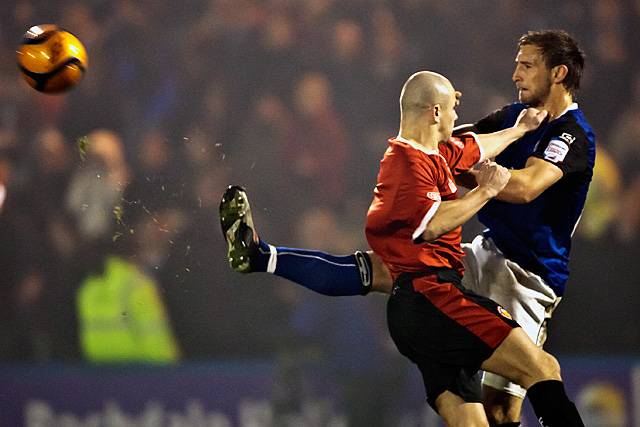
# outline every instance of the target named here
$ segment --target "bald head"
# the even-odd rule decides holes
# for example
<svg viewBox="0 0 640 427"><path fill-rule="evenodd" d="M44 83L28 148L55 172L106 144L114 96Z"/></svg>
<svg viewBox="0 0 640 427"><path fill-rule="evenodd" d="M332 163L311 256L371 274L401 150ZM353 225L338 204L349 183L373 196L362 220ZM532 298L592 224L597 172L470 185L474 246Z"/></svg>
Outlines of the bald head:
<svg viewBox="0 0 640 427"><path fill-rule="evenodd" d="M400 98L401 113L403 115L420 112L427 108L437 104L445 104L455 99L454 94L456 93L452 85L447 78L437 73L428 71L421 71L410 76L403 86Z"/></svg>
<svg viewBox="0 0 640 427"><path fill-rule="evenodd" d="M431 149L437 149L437 143L450 139L454 124L457 118L456 108L462 93L455 90L449 80L440 74L428 71L421 71L412 75L406 82L403 87L400 98L401 115L399 137L416 141L422 145Z"/></svg>

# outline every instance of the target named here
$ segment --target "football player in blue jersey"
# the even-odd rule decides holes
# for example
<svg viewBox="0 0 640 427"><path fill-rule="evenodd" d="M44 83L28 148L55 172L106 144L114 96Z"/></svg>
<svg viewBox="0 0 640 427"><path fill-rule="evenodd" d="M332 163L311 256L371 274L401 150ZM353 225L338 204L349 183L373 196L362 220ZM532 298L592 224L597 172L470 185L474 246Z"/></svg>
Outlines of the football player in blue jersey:
<svg viewBox="0 0 640 427"><path fill-rule="evenodd" d="M465 269L464 287L491 298L509 311L536 345L542 346L546 338L547 323L563 295L568 276L568 264L572 235L581 215L595 162L595 135L575 101L584 65L584 54L570 35L560 30L530 31L520 37L513 76L520 102L508 105L473 124L459 127L458 132L491 133L512 127L521 111L529 106L548 111L548 120L512 144L495 158L496 162L512 170L509 182L502 192L479 212L478 219L488 228L470 243L463 245ZM390 293L393 286L390 274L377 255L371 251L339 256L305 249L274 247L259 238L252 222L247 194L241 187L233 186L224 194L220 207L221 224L228 246L228 256L231 267L238 272L268 272L283 277L319 293L333 296L364 295L370 291ZM493 374L485 374L483 379L485 408L493 426L519 426L524 389ZM465 182L473 178L472 174L461 178Z"/></svg>
<svg viewBox="0 0 640 427"><path fill-rule="evenodd" d="M504 305L538 346L542 346L546 338L547 323L563 295L569 272L568 267L571 239L583 209L595 161L595 135L575 101L584 64L584 56L577 44L567 33L560 31L528 32L520 38L515 69L512 77L518 91L519 102L504 107L470 126L479 133L492 132L511 124L523 108L531 106L548 111L548 122L521 138L496 157L496 162L512 170L511 180L497 199L489 203L478 213L478 220L488 228L465 247L465 286ZM490 373L483 377L485 403L489 417L497 425L518 425L524 389Z"/></svg>

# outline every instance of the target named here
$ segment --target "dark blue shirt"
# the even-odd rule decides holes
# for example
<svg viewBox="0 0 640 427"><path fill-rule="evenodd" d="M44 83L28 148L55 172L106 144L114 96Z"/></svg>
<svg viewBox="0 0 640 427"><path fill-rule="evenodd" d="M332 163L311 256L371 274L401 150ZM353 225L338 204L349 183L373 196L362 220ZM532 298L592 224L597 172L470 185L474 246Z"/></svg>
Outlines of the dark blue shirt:
<svg viewBox="0 0 640 427"><path fill-rule="evenodd" d="M572 235L582 213L595 161L595 135L577 104L573 104L565 113L553 120L542 124L537 130L528 133L497 156L496 162L508 168L523 169L529 157L538 157L561 169L564 176L529 204L513 204L492 199L478 214L480 222L486 226L485 235L491 238L506 257L528 270L541 276L557 295L563 295L569 272L568 266ZM474 126L477 133L490 133L513 126L520 112L527 106L519 102L507 106L478 121Z"/></svg>

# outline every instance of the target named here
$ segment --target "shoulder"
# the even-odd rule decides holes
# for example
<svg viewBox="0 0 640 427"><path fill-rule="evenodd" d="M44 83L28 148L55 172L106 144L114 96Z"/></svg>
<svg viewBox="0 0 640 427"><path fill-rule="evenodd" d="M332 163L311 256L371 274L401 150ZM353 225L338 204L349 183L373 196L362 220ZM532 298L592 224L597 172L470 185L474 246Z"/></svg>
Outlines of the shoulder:
<svg viewBox="0 0 640 427"><path fill-rule="evenodd" d="M595 156L595 138L590 128L579 110L573 109L550 123L539 143L535 156L554 164L562 169L565 174L571 172L585 172L593 168Z"/></svg>
<svg viewBox="0 0 640 427"><path fill-rule="evenodd" d="M596 139L591 128L585 120L583 115L579 111L570 111L550 124L546 134L548 140L559 140L570 146L574 145L588 145Z"/></svg>
<svg viewBox="0 0 640 427"><path fill-rule="evenodd" d="M478 144L478 137L476 133L472 131L467 131L465 132L456 134L449 139L446 144L452 145L460 149L464 149L469 144Z"/></svg>
<svg viewBox="0 0 640 427"><path fill-rule="evenodd" d="M451 137L446 141L438 144L438 157L441 157L448 163L455 157L460 155L470 148L470 147L477 146L477 136L474 132L468 131L464 133L461 133Z"/></svg>
<svg viewBox="0 0 640 427"><path fill-rule="evenodd" d="M384 156L394 156L403 161L423 163L430 163L432 157L438 157L439 155L438 151L434 150L429 150L418 147L406 142L393 139L389 141L389 147Z"/></svg>
<svg viewBox="0 0 640 427"><path fill-rule="evenodd" d="M387 149L381 162L381 170L387 174L391 174L400 176L407 175L406 171L410 171L416 168L416 165L421 165L424 161L420 156L420 152L404 142L395 140L389 140L389 146Z"/></svg>
<svg viewBox="0 0 640 427"><path fill-rule="evenodd" d="M402 141L390 141L390 146L388 150L388 160L394 164L394 168L401 170L403 174L408 176L413 175L430 175L443 167L447 167L447 161L438 150L431 150L423 149Z"/></svg>
<svg viewBox="0 0 640 427"><path fill-rule="evenodd" d="M416 155L415 151L417 151L407 144L403 142L393 139L389 139L389 145L384 155L384 161L389 162L400 162L405 163L411 161Z"/></svg>

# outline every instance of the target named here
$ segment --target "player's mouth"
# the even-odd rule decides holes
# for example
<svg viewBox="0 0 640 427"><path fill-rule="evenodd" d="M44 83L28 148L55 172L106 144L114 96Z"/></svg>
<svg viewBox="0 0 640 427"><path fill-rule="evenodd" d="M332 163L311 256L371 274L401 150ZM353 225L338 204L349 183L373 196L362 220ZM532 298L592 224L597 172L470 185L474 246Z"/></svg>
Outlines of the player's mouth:
<svg viewBox="0 0 640 427"><path fill-rule="evenodd" d="M518 89L517 87L518 93L518 97L521 99L523 99L523 97L527 97L529 93L529 90L526 88L519 87Z"/></svg>

